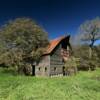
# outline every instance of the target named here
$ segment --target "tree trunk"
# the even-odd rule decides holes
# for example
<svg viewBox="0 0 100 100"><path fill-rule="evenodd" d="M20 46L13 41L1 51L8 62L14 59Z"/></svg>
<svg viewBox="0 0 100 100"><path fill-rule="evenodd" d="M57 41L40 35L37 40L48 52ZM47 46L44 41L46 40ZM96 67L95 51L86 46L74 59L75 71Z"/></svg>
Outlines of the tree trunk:
<svg viewBox="0 0 100 100"><path fill-rule="evenodd" d="M91 59L93 54L92 53L95 40L94 39L94 35L92 40L91 38L91 44L89 46L89 58Z"/></svg>
<svg viewBox="0 0 100 100"><path fill-rule="evenodd" d="M93 48L89 47L89 57L91 60L92 56L92 49Z"/></svg>

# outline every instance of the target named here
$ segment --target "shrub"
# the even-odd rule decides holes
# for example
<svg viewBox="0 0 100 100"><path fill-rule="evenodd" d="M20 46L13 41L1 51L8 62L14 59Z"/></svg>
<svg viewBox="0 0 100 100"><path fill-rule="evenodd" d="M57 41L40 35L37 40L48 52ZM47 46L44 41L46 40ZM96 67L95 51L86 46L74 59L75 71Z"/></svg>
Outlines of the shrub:
<svg viewBox="0 0 100 100"><path fill-rule="evenodd" d="M72 75L77 73L77 67L78 63L76 58L75 57L71 57L66 61L65 66L65 74L68 75Z"/></svg>

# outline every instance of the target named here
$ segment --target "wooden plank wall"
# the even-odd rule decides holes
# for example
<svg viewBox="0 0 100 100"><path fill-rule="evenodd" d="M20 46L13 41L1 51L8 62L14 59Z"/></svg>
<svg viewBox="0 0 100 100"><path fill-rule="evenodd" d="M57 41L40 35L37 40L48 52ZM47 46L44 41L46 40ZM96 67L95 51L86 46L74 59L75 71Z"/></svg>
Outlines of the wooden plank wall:
<svg viewBox="0 0 100 100"><path fill-rule="evenodd" d="M51 55L50 58L50 76L55 75L59 75L63 74L62 67L63 69L64 64L62 60L61 53L61 44L59 44L55 49Z"/></svg>
<svg viewBox="0 0 100 100"><path fill-rule="evenodd" d="M47 56L43 56L41 60L37 66L36 65L35 74L37 76L49 76L50 70L50 55L45 55Z"/></svg>

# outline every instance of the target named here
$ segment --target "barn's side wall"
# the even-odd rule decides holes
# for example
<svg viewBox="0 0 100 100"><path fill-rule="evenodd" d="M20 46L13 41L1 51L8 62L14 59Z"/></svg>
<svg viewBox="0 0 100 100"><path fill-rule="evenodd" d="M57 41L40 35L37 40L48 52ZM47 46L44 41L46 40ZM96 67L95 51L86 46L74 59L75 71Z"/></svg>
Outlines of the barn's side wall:
<svg viewBox="0 0 100 100"><path fill-rule="evenodd" d="M50 55L46 55L42 57L39 63L35 68L35 75L38 76L49 76L50 74Z"/></svg>
<svg viewBox="0 0 100 100"><path fill-rule="evenodd" d="M54 50L51 55L50 58L50 76L55 75L62 75L63 73L63 68L64 64L62 60L61 53L61 44L59 44Z"/></svg>

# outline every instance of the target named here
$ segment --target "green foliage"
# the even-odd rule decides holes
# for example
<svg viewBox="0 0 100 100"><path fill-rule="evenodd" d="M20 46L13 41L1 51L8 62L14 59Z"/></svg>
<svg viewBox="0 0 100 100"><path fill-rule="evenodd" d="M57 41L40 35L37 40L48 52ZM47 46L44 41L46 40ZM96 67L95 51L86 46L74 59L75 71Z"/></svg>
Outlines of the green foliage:
<svg viewBox="0 0 100 100"><path fill-rule="evenodd" d="M40 78L34 77L28 76L30 77L22 76L13 76L7 73L3 73L3 70L0 69L0 100L99 100L100 98L100 69L96 70L92 72L79 72L77 75L69 77L65 77L47 78Z"/></svg>
<svg viewBox="0 0 100 100"><path fill-rule="evenodd" d="M88 53L88 45L84 44L85 45L78 46L74 48L74 55L76 58L80 58L80 63L79 61L80 64L78 66L79 69L86 70L90 70L88 69L94 70L95 68L100 66L99 60L100 61L99 53L100 49L96 49L99 47L97 46L96 45L93 49L92 54L93 52L92 58L89 58Z"/></svg>
<svg viewBox="0 0 100 100"><path fill-rule="evenodd" d="M19 66L23 64L25 62L24 59L28 59L29 58L33 59L33 61L34 61L38 60L41 55L43 52L45 47L47 46L48 42L48 37L46 32L31 19L27 18L18 18L12 21L10 21L6 24L0 28L0 41L2 41L2 43L0 45L0 55L1 53L0 59L0 63L4 63L9 66L17 66L15 65Z"/></svg>
<svg viewBox="0 0 100 100"><path fill-rule="evenodd" d="M71 57L66 61L65 66L65 70L67 74L68 72L68 75L75 74L76 74L77 70L78 63L78 59L74 58L76 57Z"/></svg>
<svg viewBox="0 0 100 100"><path fill-rule="evenodd" d="M77 59L75 57L71 57L66 61L65 65L67 68L70 67L76 67L77 65Z"/></svg>
<svg viewBox="0 0 100 100"><path fill-rule="evenodd" d="M71 40L73 41L73 42L77 44L76 45L74 44L76 46L73 46L74 55L76 58L80 58L80 63L79 68L80 66L83 70L84 69L88 70L89 68L94 69L96 68L94 67L100 66L100 62L99 64L100 59L100 55L99 51L100 53L100 49L99 45L98 47L94 47L96 46L94 45L97 40L100 40L100 18L98 17L92 20L86 21L80 25L78 32L78 34L76 34L76 38ZM72 40L77 40L75 41Z"/></svg>

